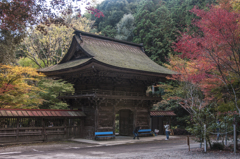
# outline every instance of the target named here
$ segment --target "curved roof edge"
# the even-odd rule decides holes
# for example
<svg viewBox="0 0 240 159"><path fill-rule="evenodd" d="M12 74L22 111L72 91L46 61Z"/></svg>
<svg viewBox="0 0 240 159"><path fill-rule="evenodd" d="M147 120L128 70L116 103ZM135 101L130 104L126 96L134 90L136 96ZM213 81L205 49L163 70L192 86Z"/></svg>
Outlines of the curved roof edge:
<svg viewBox="0 0 240 159"><path fill-rule="evenodd" d="M109 64L107 64L103 62L98 60L93 57L92 60L92 62L95 62L100 64L101 65L109 67L109 66L115 69L118 69L128 71L134 72L134 71L136 72L148 74L161 75L159 74L166 76L170 75L174 75L178 74L177 72L173 71L171 72L173 73L163 73L148 71L134 69L121 67L116 66Z"/></svg>
<svg viewBox="0 0 240 159"><path fill-rule="evenodd" d="M81 61L79 64L73 66L61 68L62 69L58 69L54 70L56 69L51 70L51 67L50 70L38 70L39 72L46 73L50 73L50 74L55 72L59 72L59 70L64 71L68 71L70 69L75 70L73 69L78 69L80 67L84 65L86 65L90 64L94 62L100 65L107 67L111 67L111 68L125 71L129 71L133 73L133 72L137 73L136 72L147 75L151 74L153 76L161 76L159 77L166 76L175 74L179 74L176 72L171 74L155 72L152 72L140 70L131 69L127 68L119 67L113 65L107 64L97 60L98 59L90 58L89 59L89 60L83 62L82 59L77 60L73 60L77 62L80 61ZM67 65L65 64L70 63L72 62L67 62L67 63L59 64L62 65Z"/></svg>

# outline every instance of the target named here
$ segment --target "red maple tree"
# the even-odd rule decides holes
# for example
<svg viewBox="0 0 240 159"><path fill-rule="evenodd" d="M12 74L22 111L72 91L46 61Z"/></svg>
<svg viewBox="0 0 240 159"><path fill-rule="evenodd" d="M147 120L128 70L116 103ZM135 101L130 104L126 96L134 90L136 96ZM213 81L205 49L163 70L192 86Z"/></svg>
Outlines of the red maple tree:
<svg viewBox="0 0 240 159"><path fill-rule="evenodd" d="M63 15L72 13L73 12L78 13L79 17L81 15L81 11L80 6L75 6L71 3L75 2L71 0L51 0L47 1L43 0L4 0L0 2L0 20L1 24L0 29L5 29L11 31L16 31L20 32L28 25L33 25L41 23L54 23L62 23L63 21L60 15L63 14ZM102 12L95 8L90 6L91 7L86 7L86 9L99 18L104 16ZM86 5L90 5L90 3L85 0L81 3L86 3ZM82 0L77 0L80 1Z"/></svg>
<svg viewBox="0 0 240 159"><path fill-rule="evenodd" d="M188 78L187 81L198 83L202 83L200 86L202 90L208 95L212 89L221 86L225 87L228 93L232 98L232 99L235 104L236 108L240 111L238 104L238 98L236 94L236 89L238 89L234 83L238 82L240 78L240 43L239 24L238 20L240 15L238 13L230 12L224 9L212 6L208 11L199 9L195 7L190 11L196 14L200 19L194 20L193 24L199 28L198 32L193 34L183 33L181 38L179 40L175 45L176 46L175 51L183 53L179 56L183 59L188 59L191 63L195 63L191 67L198 71L188 74Z"/></svg>

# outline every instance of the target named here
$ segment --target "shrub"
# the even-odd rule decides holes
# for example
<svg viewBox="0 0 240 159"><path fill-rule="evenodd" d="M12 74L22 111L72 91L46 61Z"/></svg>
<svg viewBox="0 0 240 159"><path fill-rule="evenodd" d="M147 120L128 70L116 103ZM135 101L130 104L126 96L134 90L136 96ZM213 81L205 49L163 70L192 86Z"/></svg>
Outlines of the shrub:
<svg viewBox="0 0 240 159"><path fill-rule="evenodd" d="M174 129L173 132L174 130L174 135L190 135L190 134L187 130L183 129Z"/></svg>
<svg viewBox="0 0 240 159"><path fill-rule="evenodd" d="M216 150L223 150L224 149L224 145L221 143L215 142L214 144L213 142L211 149Z"/></svg>

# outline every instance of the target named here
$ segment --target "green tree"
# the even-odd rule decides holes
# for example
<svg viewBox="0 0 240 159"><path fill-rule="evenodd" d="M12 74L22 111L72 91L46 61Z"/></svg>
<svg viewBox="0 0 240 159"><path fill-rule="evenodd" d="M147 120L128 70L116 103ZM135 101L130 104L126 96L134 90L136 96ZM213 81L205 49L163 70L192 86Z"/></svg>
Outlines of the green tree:
<svg viewBox="0 0 240 159"><path fill-rule="evenodd" d="M85 18L80 18L74 17L76 18L66 18L66 22L69 26L63 25L57 25L53 24L49 26L47 25L39 25L35 28L28 31L28 35L21 44L18 48L17 54L30 59L37 64L39 68L42 68L50 66L58 63L65 54L69 48L71 43L74 30L73 28L83 31L89 32L91 30L90 25L91 25L91 21Z"/></svg>
<svg viewBox="0 0 240 159"><path fill-rule="evenodd" d="M174 25L177 30L182 32L185 31L188 26L195 28L195 26L191 25L193 19L196 18L197 18L196 15L188 11L190 10L195 6L196 6L201 9L208 9L208 5L210 5L216 3L216 0L177 0L165 0L166 2L166 4L165 4L169 9L171 13L171 17L174 22Z"/></svg>
<svg viewBox="0 0 240 159"><path fill-rule="evenodd" d="M122 19L121 19L119 23L118 22L116 26L117 28L117 36L116 34L115 38L121 40L132 41L133 35L133 30L135 29L134 24L134 16L131 14L127 14L127 15L125 14Z"/></svg>
<svg viewBox="0 0 240 159"><path fill-rule="evenodd" d="M0 30L0 63L5 64L10 64L15 63L15 50L18 45L22 40L25 35L25 33L18 32L14 32L6 30Z"/></svg>
<svg viewBox="0 0 240 159"><path fill-rule="evenodd" d="M176 28L174 27L174 23L171 17L170 11L168 9L160 0L152 0L148 1L144 1L140 6L136 15L135 21L136 23L136 28L134 31L134 40L132 40L136 43L143 43L145 51L150 57L153 60L159 64L162 64L166 62L166 58L168 54L173 52L171 47L172 45L172 41L173 43L176 38L175 33L176 32Z"/></svg>
<svg viewBox="0 0 240 159"><path fill-rule="evenodd" d="M60 93L66 93L70 94L74 93L74 89L72 84L66 82L61 80L54 80L45 78L40 81L39 80L38 87L43 90L44 90L39 93L40 96L43 100L42 104L39 105L39 108L42 109L66 109L68 108L68 104L64 102L57 98L58 97Z"/></svg>
<svg viewBox="0 0 240 159"><path fill-rule="evenodd" d="M139 1L142 1L140 0L105 0L100 4L96 7L103 12L104 16L105 17L98 18L94 18L96 17L92 16L92 20L96 20L93 26L93 27L97 28L98 32L101 32L102 35L109 37L114 37L117 35L116 26L123 17L124 14L134 14L136 11L137 6Z"/></svg>

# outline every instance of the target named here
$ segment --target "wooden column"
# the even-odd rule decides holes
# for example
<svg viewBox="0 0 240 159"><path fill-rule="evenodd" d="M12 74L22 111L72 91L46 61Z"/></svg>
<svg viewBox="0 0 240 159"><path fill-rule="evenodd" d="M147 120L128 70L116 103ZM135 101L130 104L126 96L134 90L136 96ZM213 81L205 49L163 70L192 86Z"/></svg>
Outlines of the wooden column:
<svg viewBox="0 0 240 159"><path fill-rule="evenodd" d="M146 107L148 108L148 112L149 116L148 115L149 123L149 128L151 128L151 124L150 111L151 107L150 106ZM151 105L152 105L151 101L150 104Z"/></svg>
<svg viewBox="0 0 240 159"><path fill-rule="evenodd" d="M113 110L113 133L115 136L115 124L116 112L115 113L116 109L116 105L114 103Z"/></svg>
<svg viewBox="0 0 240 159"><path fill-rule="evenodd" d="M17 118L17 124L16 137L17 142L19 139L19 118Z"/></svg>
<svg viewBox="0 0 240 159"><path fill-rule="evenodd" d="M67 118L64 118L64 138L67 138Z"/></svg>
<svg viewBox="0 0 240 159"><path fill-rule="evenodd" d="M168 117L169 125L171 130L171 117Z"/></svg>
<svg viewBox="0 0 240 159"><path fill-rule="evenodd" d="M46 141L47 139L45 125L44 118L42 118L42 128L43 126L42 131L43 141Z"/></svg>
<svg viewBox="0 0 240 159"><path fill-rule="evenodd" d="M95 132L99 131L98 130L98 117L99 109L98 111L99 107L97 101L95 101L95 109L96 107L95 112Z"/></svg>
<svg viewBox="0 0 240 159"><path fill-rule="evenodd" d="M150 128L153 132L155 130L152 130L152 117L150 115Z"/></svg>
<svg viewBox="0 0 240 159"><path fill-rule="evenodd" d="M133 130L136 129L134 128L140 125L137 125L137 106L135 104L135 111L134 115L135 113L134 118L134 125L133 128L134 126Z"/></svg>

